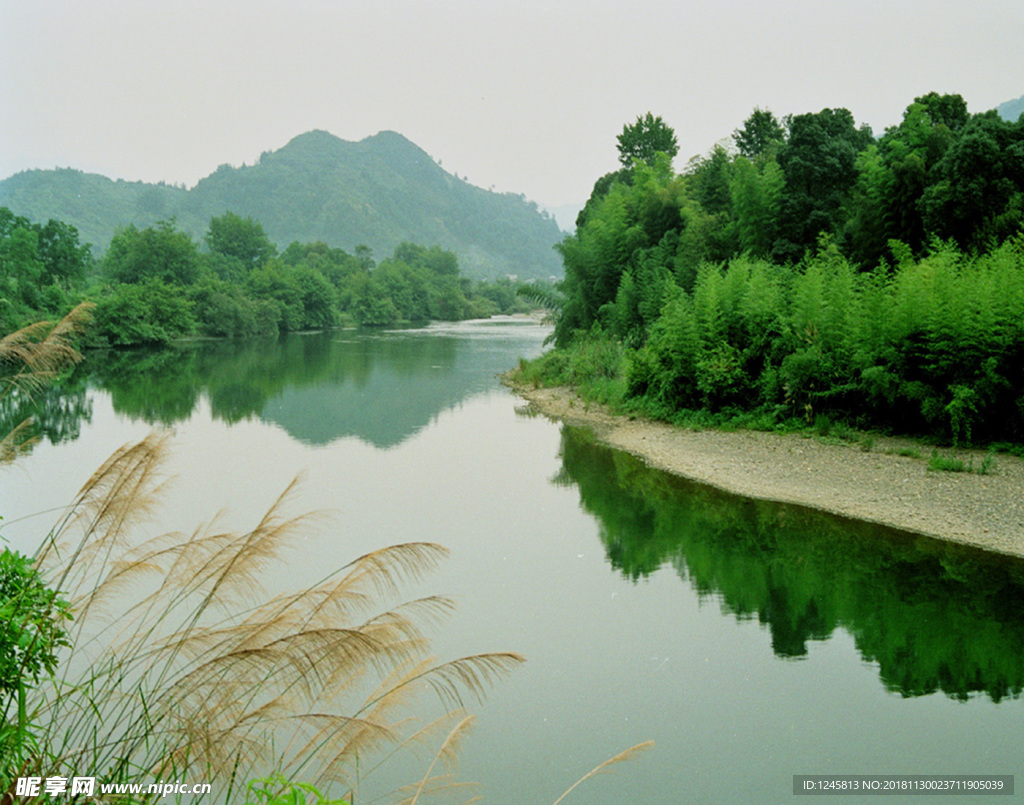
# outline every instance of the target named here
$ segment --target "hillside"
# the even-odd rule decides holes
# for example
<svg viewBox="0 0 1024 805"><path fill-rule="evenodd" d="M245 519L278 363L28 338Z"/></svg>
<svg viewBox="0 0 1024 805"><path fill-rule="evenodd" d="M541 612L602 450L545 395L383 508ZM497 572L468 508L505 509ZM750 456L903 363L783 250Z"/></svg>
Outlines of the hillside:
<svg viewBox="0 0 1024 805"><path fill-rule="evenodd" d="M561 263L552 247L563 235L554 221L521 195L492 193L467 183L443 170L420 148L396 132L382 132L358 142L345 141L321 130L299 135L278 151L265 152L254 166L222 166L190 190L159 184L119 181L70 169L25 171L0 182L0 205L40 223L54 217L76 226L82 238L102 253L117 228L133 223L141 227L174 217L178 226L201 241L211 217L230 211L256 219L280 249L292 242L323 241L351 252L359 244L369 245L377 257L386 256L402 241L440 245L457 253L463 274L480 279L509 274L539 279L561 274Z"/></svg>
<svg viewBox="0 0 1024 805"><path fill-rule="evenodd" d="M1024 95L1014 100L1006 101L995 108L1002 118L1011 122L1016 122L1024 111Z"/></svg>

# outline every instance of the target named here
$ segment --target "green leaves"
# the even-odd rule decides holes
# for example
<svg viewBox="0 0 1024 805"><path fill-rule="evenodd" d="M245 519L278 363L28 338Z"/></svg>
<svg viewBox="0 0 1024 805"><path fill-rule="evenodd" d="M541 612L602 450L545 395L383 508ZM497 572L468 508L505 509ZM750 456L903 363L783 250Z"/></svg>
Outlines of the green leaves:
<svg viewBox="0 0 1024 805"><path fill-rule="evenodd" d="M47 587L31 558L5 548L0 553L0 711L0 781L7 782L10 770L8 764L19 765L26 754L35 746L36 740L26 704L26 690L39 683L41 677L53 674L57 667L59 648L70 646L64 624L72 619L68 603Z"/></svg>
<svg viewBox="0 0 1024 805"><path fill-rule="evenodd" d="M667 154L670 159L678 154L678 144L674 131L666 125L660 116L656 117L649 111L645 116L639 116L633 125L625 125L622 132L617 137L620 163L627 168L638 162L652 163L657 153Z"/></svg>
<svg viewBox="0 0 1024 805"><path fill-rule="evenodd" d="M329 798L312 785L289 780L281 774L249 781L246 793L246 805L348 805L349 800Z"/></svg>
<svg viewBox="0 0 1024 805"><path fill-rule="evenodd" d="M137 284L153 279L172 285L187 285L196 281L199 275L200 263L198 248L188 234L176 229L173 221L162 221L151 227L141 230L130 224L114 236L105 259L106 271L111 278L122 283Z"/></svg>
<svg viewBox="0 0 1024 805"><path fill-rule="evenodd" d="M63 623L71 618L67 604L46 586L30 558L5 548L0 554L0 693L8 694L19 689L26 677L37 683L41 675L53 673L57 664L56 650L67 645Z"/></svg>

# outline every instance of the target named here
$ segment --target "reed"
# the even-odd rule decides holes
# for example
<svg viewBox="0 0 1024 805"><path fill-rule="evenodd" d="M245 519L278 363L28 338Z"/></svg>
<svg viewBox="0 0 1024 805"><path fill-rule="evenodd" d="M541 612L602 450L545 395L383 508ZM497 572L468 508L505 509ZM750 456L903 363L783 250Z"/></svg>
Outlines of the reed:
<svg viewBox="0 0 1024 805"><path fill-rule="evenodd" d="M0 404L11 404L13 397L34 395L66 370L81 360L81 355L75 348L75 341L83 332L91 319L93 303L83 302L58 321L42 321L27 326L0 338ZM15 424L7 434L0 434L0 464L9 461L32 443L31 420L26 420Z"/></svg>
<svg viewBox="0 0 1024 805"><path fill-rule="evenodd" d="M133 545L136 526L154 505L165 483L160 471L167 439L155 435L117 450L90 478L52 530L35 559L53 585L68 599L76 618L67 633L73 650L60 660L58 673L30 693L33 721L42 726L35 766L43 776L95 773L107 781L199 779L219 782L222 792L241 782L275 773L354 796L382 766L373 759L424 744L464 720L463 695L482 698L491 684L523 660L512 652L473 655L442 663L432 659L424 627L437 623L453 607L448 599L432 596L381 607L379 603L394 600L402 585L418 580L446 555L445 549L429 542L394 545L363 555L315 585L286 595L254 599L290 539L310 526L315 517L284 515L293 483L250 531L237 534L204 527L187 534L166 534ZM423 729L412 719L409 702L425 689L438 695L449 711Z"/></svg>

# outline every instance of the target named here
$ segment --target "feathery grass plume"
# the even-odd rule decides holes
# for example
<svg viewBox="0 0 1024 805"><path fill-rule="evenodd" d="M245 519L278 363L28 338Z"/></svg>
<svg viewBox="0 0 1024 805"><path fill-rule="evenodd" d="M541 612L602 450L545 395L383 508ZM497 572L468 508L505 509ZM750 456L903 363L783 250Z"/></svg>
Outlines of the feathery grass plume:
<svg viewBox="0 0 1024 805"><path fill-rule="evenodd" d="M590 771L578 780L559 797L552 805L558 805L577 787L588 779L599 774L610 771L610 767L620 762L631 760L640 752L650 748L654 745L654 742L649 740L638 744L624 751L605 761Z"/></svg>
<svg viewBox="0 0 1024 805"><path fill-rule="evenodd" d="M57 322L45 321L35 323L0 338L0 403L11 394L32 396L73 365L81 361L82 356L74 347L74 338L82 333L91 318L93 303L82 302ZM0 438L0 463L10 461L31 443L30 421L25 420Z"/></svg>
<svg viewBox="0 0 1024 805"><path fill-rule="evenodd" d="M272 597L258 595L283 546L318 518L284 514L295 485L291 485L248 533L222 532L211 523L188 534L164 534L139 543L135 526L150 512L165 483L161 471L167 439L155 435L118 450L85 484L38 552L39 564L71 602L75 620L69 632L72 650L60 660L58 674L33 692L33 719L43 727L37 760L42 776L93 772L107 782L195 777L244 790L233 783L279 773L321 787L332 785L354 797L385 776L389 758L438 737L443 725L460 718L463 693L482 698L489 686L524 659L513 653L480 654L441 663L430 658L425 628L436 625L453 607L448 599L432 596L392 605L404 584L418 580L448 553L430 542L394 545L365 554L308 589ZM437 692L440 705L455 705L457 710L420 727L423 689ZM455 780L431 775L435 758L421 787L420 803ZM459 729L443 740L439 757L451 756ZM405 796L391 782L393 800Z"/></svg>
<svg viewBox="0 0 1024 805"><path fill-rule="evenodd" d="M401 805L416 805L424 791L440 784L445 785L449 783L458 754L458 748L462 739L471 728L475 720L473 716L464 716L450 731L441 745L422 779L417 785L411 798L403 801ZM434 768L439 761L444 765L447 773L440 777L433 777Z"/></svg>

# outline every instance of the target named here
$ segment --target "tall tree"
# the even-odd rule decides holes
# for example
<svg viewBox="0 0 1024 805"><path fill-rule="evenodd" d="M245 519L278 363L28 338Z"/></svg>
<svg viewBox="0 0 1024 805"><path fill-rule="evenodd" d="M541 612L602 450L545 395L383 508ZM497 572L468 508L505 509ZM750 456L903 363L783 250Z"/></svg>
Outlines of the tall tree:
<svg viewBox="0 0 1024 805"><path fill-rule="evenodd" d="M189 285L197 280L199 272L199 255L197 247L189 235L176 229L172 221L162 221L151 227L141 230L131 225L119 231L112 240L105 259L107 272L112 279L124 283L138 283L153 279L176 285Z"/></svg>
<svg viewBox="0 0 1024 805"><path fill-rule="evenodd" d="M745 121L743 127L734 131L733 139L739 152L751 161L755 161L768 153L783 142L785 135L785 129L771 111L757 107Z"/></svg>
<svg viewBox="0 0 1024 805"><path fill-rule="evenodd" d="M818 113L798 115L789 120L789 139L779 151L778 162L785 176L786 188L782 211L782 233L773 250L776 259L788 260L799 259L807 248L813 246L820 233L836 234L841 220L841 211L845 198L857 180L856 156L874 140L871 131L866 125L858 129L851 113L845 109L825 109Z"/></svg>
<svg viewBox="0 0 1024 805"><path fill-rule="evenodd" d="M958 138L950 146L934 169L936 180L925 191L921 200L926 225L933 232L944 238L953 237L962 247L983 247L990 241L999 242L1016 233L1024 224L1024 121L1013 123L1003 120L994 110L973 117L962 129Z"/></svg>
<svg viewBox="0 0 1024 805"><path fill-rule="evenodd" d="M43 265L43 271L40 282L45 285L56 283L67 289L82 283L85 279L87 269L92 261L90 245L79 243L79 233L75 227L60 221L51 219L39 229L39 255Z"/></svg>
<svg viewBox="0 0 1024 805"><path fill-rule="evenodd" d="M276 248L266 235L261 224L249 217L244 218L230 211L211 219L208 232L205 239L210 251L240 260L248 271L265 263L276 254Z"/></svg>
<svg viewBox="0 0 1024 805"><path fill-rule="evenodd" d="M628 168L636 162L652 163L656 154L665 152L672 160L678 153L678 143L674 131L664 123L661 117L648 112L645 116L639 116L634 124L624 126L622 133L617 138L620 164Z"/></svg>

